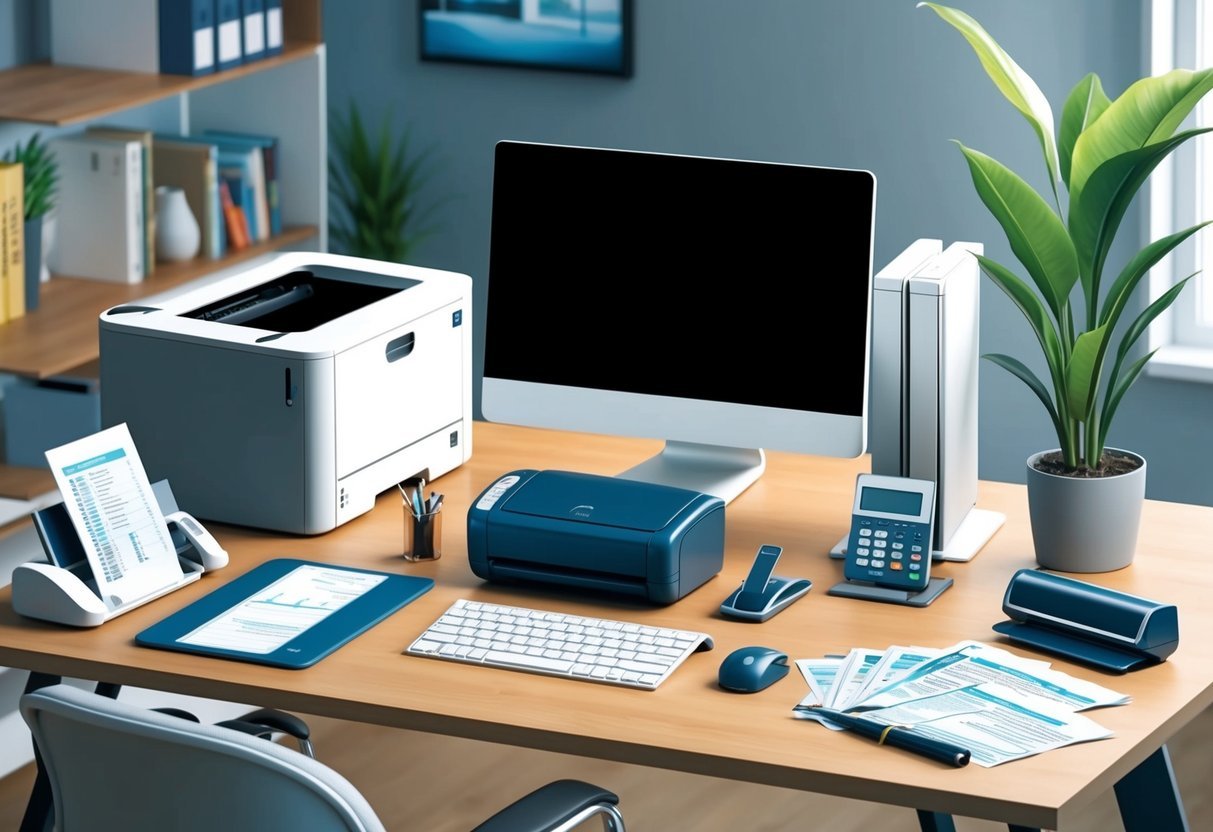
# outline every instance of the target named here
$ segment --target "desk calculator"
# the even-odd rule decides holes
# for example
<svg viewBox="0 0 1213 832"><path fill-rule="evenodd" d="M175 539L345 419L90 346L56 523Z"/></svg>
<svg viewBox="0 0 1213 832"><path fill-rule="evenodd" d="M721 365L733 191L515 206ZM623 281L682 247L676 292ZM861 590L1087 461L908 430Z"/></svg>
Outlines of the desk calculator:
<svg viewBox="0 0 1213 832"><path fill-rule="evenodd" d="M916 592L928 586L931 558L931 545L935 507L935 483L926 480L861 473L858 478L844 566L844 577L849 581L863 582Z"/></svg>

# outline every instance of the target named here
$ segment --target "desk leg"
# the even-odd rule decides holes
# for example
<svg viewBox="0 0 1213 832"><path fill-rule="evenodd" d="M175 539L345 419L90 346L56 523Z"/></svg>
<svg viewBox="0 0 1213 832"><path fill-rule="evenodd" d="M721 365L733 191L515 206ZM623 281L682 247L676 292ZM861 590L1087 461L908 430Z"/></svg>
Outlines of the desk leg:
<svg viewBox="0 0 1213 832"><path fill-rule="evenodd" d="M35 781L20 828L20 832L49 832L53 827L53 801L48 777L43 766L36 743L34 749L35 763L37 772ZM61 682L61 677L46 674L31 672L25 687L25 694Z"/></svg>
<svg viewBox="0 0 1213 832"><path fill-rule="evenodd" d="M1189 827L1175 779L1167 748L1164 744L1155 752L1116 784L1114 789L1126 832L1138 832L1143 829L1152 832L1189 832Z"/></svg>
<svg viewBox="0 0 1213 832"><path fill-rule="evenodd" d="M944 813L917 810L918 818L922 832L956 832L955 824L952 815Z"/></svg>

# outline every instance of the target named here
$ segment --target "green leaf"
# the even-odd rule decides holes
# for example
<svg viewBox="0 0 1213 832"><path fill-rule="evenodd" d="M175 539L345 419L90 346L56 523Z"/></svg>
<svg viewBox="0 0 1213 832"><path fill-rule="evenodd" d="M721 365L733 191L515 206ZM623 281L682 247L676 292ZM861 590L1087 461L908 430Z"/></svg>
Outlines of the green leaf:
<svg viewBox="0 0 1213 832"><path fill-rule="evenodd" d="M1069 224L1079 262L1088 312L1087 326L1093 326L1103 265L1124 215L1143 184L1158 164L1178 146L1192 137L1208 132L1213 128L1205 128L1186 132L1115 156L1101 164L1083 185L1072 190Z"/></svg>
<svg viewBox="0 0 1213 832"><path fill-rule="evenodd" d="M1105 301L1100 323L1114 328L1121 314L1142 278L1171 251L1198 231L1211 224L1213 220L1209 220L1158 240L1140 250L1126 265L1109 290Z"/></svg>
<svg viewBox="0 0 1213 832"><path fill-rule="evenodd" d="M1013 252L1024 267L1044 298L1057 321L1062 322L1069 293L1079 278L1078 265L1073 244L1061 220L1040 195L1016 174L991 157L957 143L968 162L973 182L979 196L1006 233Z"/></svg>
<svg viewBox="0 0 1213 832"><path fill-rule="evenodd" d="M1153 350L1138 359L1126 369L1122 379L1116 380L1114 375L1102 412L1099 434L1099 444L1101 448L1106 444L1106 437L1108 429L1121 401L1128 390L1140 375L1146 365L1153 356L1157 350Z"/></svg>
<svg viewBox="0 0 1213 832"><path fill-rule="evenodd" d="M1104 359L1107 350L1109 330L1104 325L1095 329L1083 333L1077 338L1066 369L1066 393L1071 417L1079 421L1087 421L1093 413Z"/></svg>
<svg viewBox="0 0 1213 832"><path fill-rule="evenodd" d="M1099 118L1080 134L1074 145L1070 183L1071 193L1081 190L1088 180L1103 163L1121 154L1170 138L1196 104L1213 86L1213 68L1196 72L1184 69L1176 69L1162 75L1146 77L1134 83L1112 102Z"/></svg>
<svg viewBox="0 0 1213 832"><path fill-rule="evenodd" d="M999 263L981 255L976 255L983 272L1010 298L1026 317L1041 345L1053 379L1055 389L1064 390L1064 364L1063 353L1056 329L1043 303L1025 282Z"/></svg>
<svg viewBox="0 0 1213 832"><path fill-rule="evenodd" d="M977 21L962 11L928 2L917 4L930 8L962 34L975 52L983 68L1009 102L1025 117L1038 136L1052 184L1059 178L1057 148L1055 143L1053 114L1046 98L1034 81L1021 69Z"/></svg>
<svg viewBox="0 0 1213 832"><path fill-rule="evenodd" d="M1069 188L1071 160L1074 145L1079 135L1106 110L1110 102L1102 87L1099 77L1093 73L1089 73L1072 90L1063 107L1059 133L1059 159L1061 179Z"/></svg>
<svg viewBox="0 0 1213 832"><path fill-rule="evenodd" d="M1052 400L1050 393L1043 383L1026 365L1014 358L1001 354L984 354L983 358L1007 370L1024 382L1044 405L1060 437L1063 431L1062 422Z"/></svg>

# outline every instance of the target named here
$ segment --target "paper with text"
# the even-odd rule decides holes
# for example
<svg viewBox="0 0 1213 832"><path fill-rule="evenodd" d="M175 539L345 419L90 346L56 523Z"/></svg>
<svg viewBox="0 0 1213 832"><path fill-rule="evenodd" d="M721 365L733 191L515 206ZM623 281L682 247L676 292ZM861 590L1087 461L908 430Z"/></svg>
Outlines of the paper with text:
<svg viewBox="0 0 1213 832"><path fill-rule="evenodd" d="M302 565L179 639L182 644L264 655L271 653L386 580L386 575Z"/></svg>
<svg viewBox="0 0 1213 832"><path fill-rule="evenodd" d="M181 582L183 575L169 531L127 426L123 423L45 452L73 525L79 535L102 601L112 610Z"/></svg>

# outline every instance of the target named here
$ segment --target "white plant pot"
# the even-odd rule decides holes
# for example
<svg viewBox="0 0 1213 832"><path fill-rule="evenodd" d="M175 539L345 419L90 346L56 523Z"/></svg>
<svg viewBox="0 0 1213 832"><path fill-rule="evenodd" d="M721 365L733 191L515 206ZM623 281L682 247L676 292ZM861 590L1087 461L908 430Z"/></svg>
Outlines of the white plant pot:
<svg viewBox="0 0 1213 832"><path fill-rule="evenodd" d="M184 192L180 187L160 186L156 188L156 214L155 239L157 260L172 262L192 260L198 254L201 242L200 227L189 205Z"/></svg>
<svg viewBox="0 0 1213 832"><path fill-rule="evenodd" d="M1113 571L1130 565L1136 552L1141 509L1145 498L1146 464L1144 458L1130 452L1110 448L1106 450L1127 454L1140 460L1140 466L1131 472L1115 476L1092 478L1077 478L1046 473L1036 469L1034 464L1040 456L1057 451L1046 451L1030 456L1027 461L1027 487L1033 543L1038 564L1047 569L1065 572L1092 573Z"/></svg>

